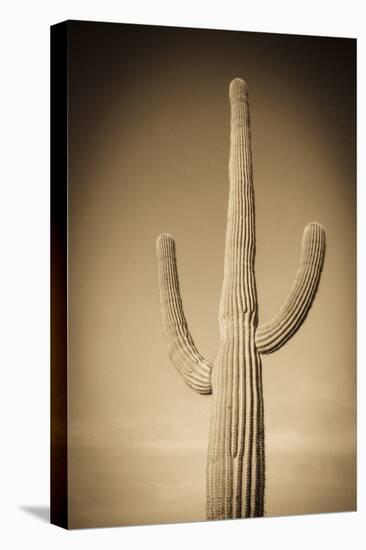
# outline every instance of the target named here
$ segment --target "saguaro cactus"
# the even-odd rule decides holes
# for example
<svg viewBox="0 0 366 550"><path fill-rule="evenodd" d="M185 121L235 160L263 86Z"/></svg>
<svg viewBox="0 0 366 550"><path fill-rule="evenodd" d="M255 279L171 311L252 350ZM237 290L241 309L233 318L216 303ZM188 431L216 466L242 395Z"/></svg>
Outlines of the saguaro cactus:
<svg viewBox="0 0 366 550"><path fill-rule="evenodd" d="M174 240L169 234L161 234L157 241L162 327L170 358L188 385L199 393L213 395L207 466L207 519L217 519L264 516L265 466L263 392L261 354L270 353L280 348L300 327L310 308L318 287L325 251L325 230L317 223L309 223L304 230L300 262L295 279L279 312L270 322L257 327L257 299L254 269L255 251L255 218L248 95L247 83L237 78L230 83L231 127L229 172L230 187L225 249L224 278L219 314L220 342L215 360L211 364L198 352L188 328L180 294Z"/></svg>

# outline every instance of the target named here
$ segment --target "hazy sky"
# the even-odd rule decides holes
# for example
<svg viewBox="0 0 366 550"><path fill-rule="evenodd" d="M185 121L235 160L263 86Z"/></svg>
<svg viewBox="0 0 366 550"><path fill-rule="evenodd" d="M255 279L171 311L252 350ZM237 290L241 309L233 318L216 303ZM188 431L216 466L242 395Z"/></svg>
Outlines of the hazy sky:
<svg viewBox="0 0 366 550"><path fill-rule="evenodd" d="M69 407L69 526L80 527L205 520L206 455L212 398L198 395L187 387L168 359L161 331L155 240L161 232L170 232L176 240L179 273L185 313L199 351L212 360L218 345L218 311L222 280L228 192L229 119L228 84L236 76L246 79L250 90L257 235L256 271L260 322L266 322L281 306L297 269L303 227L312 220L324 224L328 240L325 263L317 298L301 330L279 351L263 359L267 470L266 513L273 515L355 510L356 443L355 360L355 43L350 40L303 38L278 35L71 23L70 32L69 236L70 240Z"/></svg>

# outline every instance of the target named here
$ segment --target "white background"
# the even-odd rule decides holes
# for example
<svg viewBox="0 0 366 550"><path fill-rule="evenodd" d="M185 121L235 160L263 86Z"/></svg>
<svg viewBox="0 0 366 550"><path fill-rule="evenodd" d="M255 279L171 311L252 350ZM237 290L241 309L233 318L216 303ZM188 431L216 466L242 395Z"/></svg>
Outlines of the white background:
<svg viewBox="0 0 366 550"><path fill-rule="evenodd" d="M141 1L43 1L4 2L1 9L0 122L1 134L0 225L1 276L0 293L1 376L0 403L1 408L0 471L0 542L3 548L136 548L146 546L159 549L209 546L222 549L227 546L292 549L365 548L365 513L364 433L365 423L365 291L365 226L363 222L365 206L365 168L366 30L361 1L305 1L301 2L228 1L215 2L192 0L183 2ZM160 526L88 530L68 532L46 523L49 494L49 25L65 19L78 19L275 32L353 37L358 38L358 316L359 482L358 513Z"/></svg>

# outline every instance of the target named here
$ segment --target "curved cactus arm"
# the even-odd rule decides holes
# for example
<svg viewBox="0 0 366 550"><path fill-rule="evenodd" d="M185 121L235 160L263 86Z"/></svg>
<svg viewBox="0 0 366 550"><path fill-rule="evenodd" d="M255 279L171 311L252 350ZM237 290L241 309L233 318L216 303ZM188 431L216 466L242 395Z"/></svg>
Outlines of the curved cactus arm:
<svg viewBox="0 0 366 550"><path fill-rule="evenodd" d="M256 332L255 339L257 350L261 353L270 353L282 347L289 339L300 327L309 311L317 290L323 265L325 250L325 229L319 224L314 222L307 225L303 234L300 262L295 278L288 295L279 312L271 321L258 327Z"/></svg>
<svg viewBox="0 0 366 550"><path fill-rule="evenodd" d="M158 237L156 247L158 260L161 314L163 331L169 355L173 363L188 385L200 394L208 394L212 393L211 384L211 375L212 365L202 357L196 348L188 328L183 309L179 286L174 240L169 234L163 234Z"/></svg>

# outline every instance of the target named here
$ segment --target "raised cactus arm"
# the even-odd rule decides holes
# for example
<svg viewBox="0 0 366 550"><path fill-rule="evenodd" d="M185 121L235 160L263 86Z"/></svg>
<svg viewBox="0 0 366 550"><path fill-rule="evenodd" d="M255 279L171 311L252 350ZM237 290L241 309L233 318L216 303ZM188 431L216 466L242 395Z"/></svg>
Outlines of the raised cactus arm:
<svg viewBox="0 0 366 550"><path fill-rule="evenodd" d="M317 223L314 222L307 225L304 231L302 242L302 248L299 266L293 283L286 299L276 316L269 322L258 327L255 337L255 341L257 349L260 353L270 353L282 347L299 328L303 322L310 308L316 293L320 277L324 259L325 249L325 232L323 227Z"/></svg>
<svg viewBox="0 0 366 550"><path fill-rule="evenodd" d="M159 278L160 298L163 332L169 355L173 363L188 385L200 394L211 394L211 364L203 358L197 350L190 334L184 313L180 293L175 250L175 242L169 234L161 234L157 240L157 253L159 272Z"/></svg>

